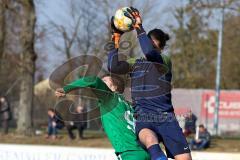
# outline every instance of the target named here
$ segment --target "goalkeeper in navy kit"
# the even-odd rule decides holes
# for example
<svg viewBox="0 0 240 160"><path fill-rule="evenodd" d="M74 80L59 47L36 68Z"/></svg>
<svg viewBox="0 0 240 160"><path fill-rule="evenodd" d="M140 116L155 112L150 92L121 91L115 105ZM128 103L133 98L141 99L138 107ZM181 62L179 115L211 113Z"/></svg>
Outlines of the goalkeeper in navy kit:
<svg viewBox="0 0 240 160"><path fill-rule="evenodd" d="M142 20L137 9L130 7L124 15L128 17L133 21L132 27L137 31L139 42L145 57L134 60L132 64L126 61L120 61L118 58L118 49L120 38L123 33L115 27L113 21L111 22L112 32L112 40L115 47L110 52L108 56L108 68L110 72L117 74L129 74L131 78L131 93L135 111L136 121L136 135L138 136L139 140L146 148L150 154L152 160L159 160L166 159L159 145L160 142L163 142L168 157L178 160L191 160L190 150L188 144L176 119L171 99L172 64L170 58L161 53L169 39L169 35L165 33L160 29L153 29L147 35L142 25Z"/></svg>

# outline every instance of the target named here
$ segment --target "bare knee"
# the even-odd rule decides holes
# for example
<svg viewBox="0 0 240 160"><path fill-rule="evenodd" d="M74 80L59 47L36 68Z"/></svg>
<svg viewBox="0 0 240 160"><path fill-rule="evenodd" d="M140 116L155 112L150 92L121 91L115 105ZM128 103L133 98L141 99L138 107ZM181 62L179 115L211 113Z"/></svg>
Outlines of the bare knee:
<svg viewBox="0 0 240 160"><path fill-rule="evenodd" d="M142 129L139 133L139 139L141 142L142 143L147 147L145 148L148 148L153 145L156 144L160 143L158 141L158 139L156 135L152 130L148 129Z"/></svg>
<svg viewBox="0 0 240 160"><path fill-rule="evenodd" d="M185 153L183 154L177 155L173 158L175 158L175 160L192 160L191 154L189 153Z"/></svg>

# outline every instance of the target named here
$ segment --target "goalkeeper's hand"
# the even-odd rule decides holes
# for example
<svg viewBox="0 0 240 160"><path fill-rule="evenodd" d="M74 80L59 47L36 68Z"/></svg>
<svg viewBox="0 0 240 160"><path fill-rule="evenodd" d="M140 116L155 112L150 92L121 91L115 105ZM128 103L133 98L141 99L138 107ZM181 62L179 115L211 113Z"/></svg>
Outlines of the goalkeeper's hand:
<svg viewBox="0 0 240 160"><path fill-rule="evenodd" d="M124 13L124 15L131 19L133 23L132 22L132 27L135 29L140 29L140 28L142 24L142 19L139 12L136 8L130 7L131 8L127 8L127 12Z"/></svg>
<svg viewBox="0 0 240 160"><path fill-rule="evenodd" d="M114 24L114 18L112 15L111 22L111 29L112 37L111 38L114 43L115 48L119 48L119 44L121 35L125 32L123 32L121 31L116 28Z"/></svg>

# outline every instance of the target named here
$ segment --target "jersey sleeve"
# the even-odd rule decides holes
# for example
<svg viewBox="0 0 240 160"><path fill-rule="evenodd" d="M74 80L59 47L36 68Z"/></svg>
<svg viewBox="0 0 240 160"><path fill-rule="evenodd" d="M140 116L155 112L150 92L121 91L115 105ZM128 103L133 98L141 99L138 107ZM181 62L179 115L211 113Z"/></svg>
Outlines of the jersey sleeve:
<svg viewBox="0 0 240 160"><path fill-rule="evenodd" d="M93 93L96 95L99 100L104 100L107 96L109 99L109 96L113 95L113 93L103 81L99 78L95 76L87 76L89 77L84 77L74 81L71 83L63 87L64 92L67 93L73 90L74 90L82 88L89 88L93 89Z"/></svg>
<svg viewBox="0 0 240 160"><path fill-rule="evenodd" d="M155 62L163 64L163 60L159 52L155 49L151 40L146 34L146 33L142 26L137 31L139 41L142 51L143 52L145 56L148 61Z"/></svg>
<svg viewBox="0 0 240 160"><path fill-rule="evenodd" d="M119 61L118 56L119 56L118 54L118 50L116 49L114 49L110 51L108 55L108 71L112 73L119 74L125 74L129 73L131 67L129 63L126 61Z"/></svg>
<svg viewBox="0 0 240 160"><path fill-rule="evenodd" d="M103 81L99 78L95 76L87 76L89 77L84 77L74 81L73 82L69 84L64 87L63 88L66 93L74 89L81 88L90 87L88 88L93 88L106 91L111 91Z"/></svg>

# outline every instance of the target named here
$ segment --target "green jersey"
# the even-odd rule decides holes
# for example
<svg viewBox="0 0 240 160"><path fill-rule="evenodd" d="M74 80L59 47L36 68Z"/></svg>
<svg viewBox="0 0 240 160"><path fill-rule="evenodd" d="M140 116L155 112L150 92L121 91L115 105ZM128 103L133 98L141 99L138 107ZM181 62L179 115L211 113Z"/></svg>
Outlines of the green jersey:
<svg viewBox="0 0 240 160"><path fill-rule="evenodd" d="M93 93L95 93L98 99L98 107L100 107L101 119L103 128L109 139L116 153L119 153L132 150L143 150L137 142L137 138L135 134L135 125L133 115L133 111L132 107L124 98L121 94L115 93L111 91L103 81L99 78L95 76L88 76L90 77L85 77L77 80L69 84L63 88L66 93L74 89L79 88L90 88L94 90Z"/></svg>

